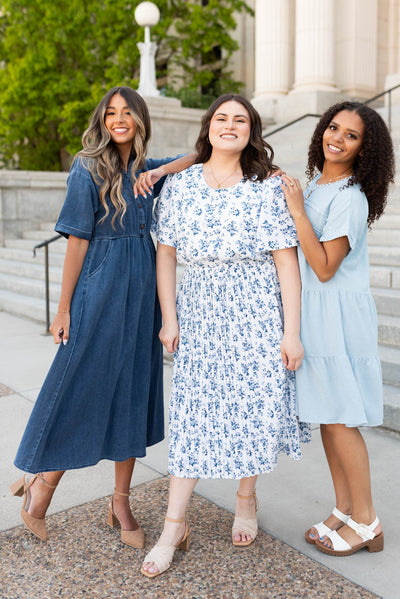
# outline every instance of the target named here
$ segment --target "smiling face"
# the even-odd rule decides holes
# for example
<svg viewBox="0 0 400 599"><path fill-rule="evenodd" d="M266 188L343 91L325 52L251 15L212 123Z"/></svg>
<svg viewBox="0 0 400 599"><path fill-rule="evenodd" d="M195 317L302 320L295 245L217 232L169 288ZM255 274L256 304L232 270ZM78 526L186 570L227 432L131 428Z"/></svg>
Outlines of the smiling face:
<svg viewBox="0 0 400 599"><path fill-rule="evenodd" d="M360 116L355 112L344 110L335 115L325 131L323 135L322 142L325 161L335 164L343 166L345 171L351 168L361 149L363 141L365 128L364 123Z"/></svg>
<svg viewBox="0 0 400 599"><path fill-rule="evenodd" d="M227 101L219 106L211 118L208 137L213 149L237 153L242 151L247 146L250 135L250 117L248 111L240 102L234 101Z"/></svg>
<svg viewBox="0 0 400 599"><path fill-rule="evenodd" d="M123 146L131 147L136 133L136 124L132 115L132 111L127 104L127 101L120 95L115 93L112 97L106 109L105 116L105 125L110 134L113 141L120 148Z"/></svg>

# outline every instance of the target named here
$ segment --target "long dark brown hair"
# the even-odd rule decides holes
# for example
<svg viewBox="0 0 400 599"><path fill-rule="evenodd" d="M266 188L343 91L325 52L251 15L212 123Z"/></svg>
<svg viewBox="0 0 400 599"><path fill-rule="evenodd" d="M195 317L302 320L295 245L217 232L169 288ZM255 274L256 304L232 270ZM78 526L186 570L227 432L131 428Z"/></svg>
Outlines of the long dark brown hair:
<svg viewBox="0 0 400 599"><path fill-rule="evenodd" d="M106 198L108 193L115 210L112 220L112 225L118 216L121 223L126 210L126 202L122 194L122 173L123 165L116 145L112 140L110 134L105 125L106 110L113 96L117 94L123 97L133 116L136 126L136 131L133 143L131 158L133 160L131 168L131 179L133 184L138 169L144 166L147 147L151 134L151 121L146 103L138 93L129 87L119 86L111 89L107 92L95 109L87 129L82 136L83 149L76 155L74 160L80 157L84 159L83 163L88 169L100 188L99 196L105 211L102 221L107 217L110 211Z"/></svg>
<svg viewBox="0 0 400 599"><path fill-rule="evenodd" d="M261 181L269 176L274 171L279 168L273 164L274 153L272 147L262 138L262 125L260 115L248 100L240 95L230 94L224 94L215 100L203 116L200 132L195 145L197 153L195 163L204 163L209 160L212 152L212 146L208 138L211 119L218 108L224 103L230 101L234 101L242 104L249 114L250 120L250 135L248 143L241 153L240 163L244 179L249 179L255 176L255 180Z"/></svg>
<svg viewBox="0 0 400 599"><path fill-rule="evenodd" d="M314 131L309 148L306 174L310 181L315 175L317 171L322 172L325 159L323 151L322 139L325 131L337 113L344 111L354 112L358 114L364 123L364 136L360 151L353 164L354 173L348 181L347 186L359 183L367 198L369 207L368 222L369 226L382 215L386 205L389 188L389 184L394 181L395 164L392 140L386 124L378 113L367 105L356 102L345 101L336 104L331 107L323 114Z"/></svg>

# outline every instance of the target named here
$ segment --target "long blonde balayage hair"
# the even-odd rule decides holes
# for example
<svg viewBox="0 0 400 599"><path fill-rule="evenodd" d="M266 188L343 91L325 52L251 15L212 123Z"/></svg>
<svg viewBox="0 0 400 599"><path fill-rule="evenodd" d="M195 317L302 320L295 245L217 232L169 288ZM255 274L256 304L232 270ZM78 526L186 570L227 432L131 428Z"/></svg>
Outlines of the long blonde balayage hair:
<svg viewBox="0 0 400 599"><path fill-rule="evenodd" d="M105 125L106 111L113 96L117 94L123 97L131 113L136 125L136 132L134 137L131 155L132 163L130 170L131 180L133 184L136 178L135 173L144 166L148 143L151 135L151 121L146 103L138 93L129 87L122 86L112 88L107 92L94 111L87 129L82 136L82 143L83 149L76 155L74 160L80 158L100 188L99 195L101 203L106 211L100 222L104 221L110 213L110 209L106 199L108 194L115 211L111 221L113 226L117 216L121 224L126 210L126 202L122 194L123 179L122 174L123 164L116 145L112 140L110 134Z"/></svg>

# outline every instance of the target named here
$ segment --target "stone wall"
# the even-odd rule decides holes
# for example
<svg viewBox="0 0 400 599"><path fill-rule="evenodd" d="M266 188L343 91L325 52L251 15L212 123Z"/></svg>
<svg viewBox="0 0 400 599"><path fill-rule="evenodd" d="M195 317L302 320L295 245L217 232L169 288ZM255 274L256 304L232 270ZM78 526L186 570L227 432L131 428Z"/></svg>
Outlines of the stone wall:
<svg viewBox="0 0 400 599"><path fill-rule="evenodd" d="M23 231L38 229L41 221L55 222L65 197L67 173L63 172L18 171L0 170L0 245L4 244L4 239L20 237ZM150 111L152 123L152 138L147 156L157 158L191 152L200 129L200 122L203 111L194 109L182 108L179 101L171 98L146 98Z"/></svg>

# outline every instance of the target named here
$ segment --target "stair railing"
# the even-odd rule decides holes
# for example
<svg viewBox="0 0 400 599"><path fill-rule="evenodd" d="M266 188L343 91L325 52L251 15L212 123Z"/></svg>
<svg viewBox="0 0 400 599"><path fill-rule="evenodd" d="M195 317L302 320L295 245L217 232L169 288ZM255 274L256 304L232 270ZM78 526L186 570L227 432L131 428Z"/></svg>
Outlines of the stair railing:
<svg viewBox="0 0 400 599"><path fill-rule="evenodd" d="M46 334L51 334L49 333L50 321L50 303L49 280L49 252L48 248L49 244L57 240L63 236L59 234L34 246L33 251L33 257L36 257L36 250L45 247L45 288L46 310Z"/></svg>
<svg viewBox="0 0 400 599"><path fill-rule="evenodd" d="M392 126L391 128L392 120L392 92L400 87L400 83L388 89L362 102L362 104L368 104L384 96L388 95L388 128L391 133ZM319 114L307 113L277 128L267 132L262 135L264 139L278 132L283 130L304 119L310 117L320 118L322 116Z"/></svg>

